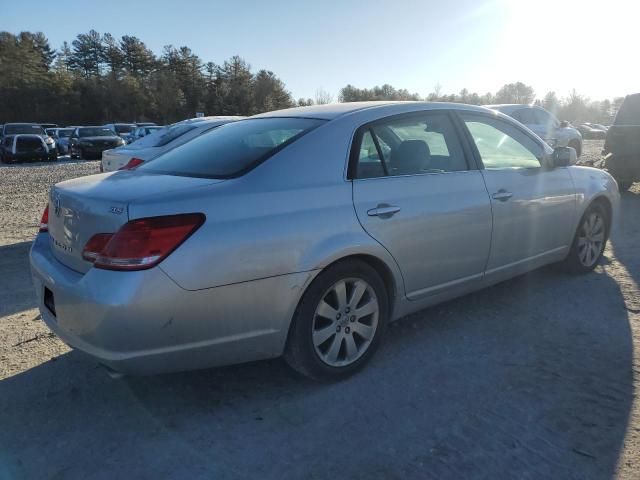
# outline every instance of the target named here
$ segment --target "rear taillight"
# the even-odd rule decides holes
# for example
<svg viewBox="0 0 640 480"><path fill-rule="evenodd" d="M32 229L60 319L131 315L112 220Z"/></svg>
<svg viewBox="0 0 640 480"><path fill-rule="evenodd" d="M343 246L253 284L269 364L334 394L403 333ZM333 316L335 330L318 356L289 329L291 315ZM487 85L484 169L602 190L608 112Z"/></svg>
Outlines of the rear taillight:
<svg viewBox="0 0 640 480"><path fill-rule="evenodd" d="M41 233L48 232L48 223L49 209L49 205L47 204L41 218L39 229L40 234Z"/></svg>
<svg viewBox="0 0 640 480"><path fill-rule="evenodd" d="M82 255L83 259L88 260L86 261L94 262L98 256L104 249L109 241L114 235L110 233L101 233L95 235L88 241L83 250Z"/></svg>
<svg viewBox="0 0 640 480"><path fill-rule="evenodd" d="M133 169L145 162L144 161L144 160L137 158L133 157L135 158L131 158L129 162L124 166L118 169L121 170L126 170Z"/></svg>
<svg viewBox="0 0 640 480"><path fill-rule="evenodd" d="M197 230L205 221L204 214L199 213L187 214L148 218L133 220L122 226L120 230L107 239L105 234L99 234L92 237L85 248L86 259L94 258L94 267L111 270L141 270L150 268L161 262ZM99 252L95 251L104 242Z"/></svg>

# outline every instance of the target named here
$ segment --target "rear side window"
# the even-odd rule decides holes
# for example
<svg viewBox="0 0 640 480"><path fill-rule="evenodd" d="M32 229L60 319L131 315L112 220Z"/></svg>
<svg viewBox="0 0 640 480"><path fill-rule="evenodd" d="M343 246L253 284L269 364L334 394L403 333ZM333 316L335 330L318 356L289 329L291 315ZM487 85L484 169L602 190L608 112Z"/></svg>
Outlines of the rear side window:
<svg viewBox="0 0 640 480"><path fill-rule="evenodd" d="M437 173L468 170L468 165L454 126L446 113L433 112L405 117L394 117L376 122L362 128L359 140L359 151L355 178L371 178L385 176Z"/></svg>
<svg viewBox="0 0 640 480"><path fill-rule="evenodd" d="M533 109L527 108L521 109L516 111L511 115L513 118L526 125L531 125L539 123L537 118Z"/></svg>
<svg viewBox="0 0 640 480"><path fill-rule="evenodd" d="M150 162L141 165L138 170L177 175L211 178L229 178L242 174L268 158L306 133L322 124L325 120L301 118L259 118L230 123L217 128L169 151Z"/></svg>
<svg viewBox="0 0 640 480"><path fill-rule="evenodd" d="M615 118L614 125L633 125L635 126L640 125L640 94L628 95L623 102Z"/></svg>

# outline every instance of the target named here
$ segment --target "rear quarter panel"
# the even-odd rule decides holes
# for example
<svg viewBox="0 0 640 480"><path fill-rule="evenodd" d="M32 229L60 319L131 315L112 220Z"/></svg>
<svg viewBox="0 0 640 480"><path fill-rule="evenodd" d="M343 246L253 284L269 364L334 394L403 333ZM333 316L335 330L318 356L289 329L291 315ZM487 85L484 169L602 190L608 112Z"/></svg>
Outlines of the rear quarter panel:
<svg viewBox="0 0 640 480"><path fill-rule="evenodd" d="M354 254L374 255L385 263L396 279L402 279L393 258L382 246L366 234L358 222L352 202L352 184L343 177L352 133L350 129L332 128L331 122L308 134L242 177L222 182L197 192L163 195L161 199L150 199L132 202L129 206L130 218L186 212L204 212L207 218L203 226L159 266L181 287L188 290L197 290L298 272L318 270L338 259Z"/></svg>

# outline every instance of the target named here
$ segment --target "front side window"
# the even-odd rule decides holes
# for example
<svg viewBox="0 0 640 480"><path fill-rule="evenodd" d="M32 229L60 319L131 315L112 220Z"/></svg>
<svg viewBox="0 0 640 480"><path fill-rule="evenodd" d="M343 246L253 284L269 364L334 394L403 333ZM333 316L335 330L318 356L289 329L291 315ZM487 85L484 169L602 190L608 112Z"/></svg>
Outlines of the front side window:
<svg viewBox="0 0 640 480"><path fill-rule="evenodd" d="M212 178L227 178L239 175L255 166L313 129L325 122L325 120L292 117L280 118L267 118L249 119L223 125L199 136L169 151L150 162L140 165L139 170L176 175Z"/></svg>
<svg viewBox="0 0 640 480"><path fill-rule="evenodd" d="M475 143L485 168L492 169L537 168L541 167L541 160L545 152L542 146L512 125L498 119L466 114L461 115Z"/></svg>
<svg viewBox="0 0 640 480"><path fill-rule="evenodd" d="M453 124L446 113L437 112L389 119L376 122L363 128L359 141L359 151L356 173L356 178L369 178L385 176L439 173L468 170L468 166Z"/></svg>

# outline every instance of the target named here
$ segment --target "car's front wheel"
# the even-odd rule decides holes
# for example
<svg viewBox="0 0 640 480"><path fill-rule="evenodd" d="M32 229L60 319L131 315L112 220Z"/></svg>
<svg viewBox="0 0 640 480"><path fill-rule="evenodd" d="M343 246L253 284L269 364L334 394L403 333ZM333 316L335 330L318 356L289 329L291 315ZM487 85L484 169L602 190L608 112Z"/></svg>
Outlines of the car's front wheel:
<svg viewBox="0 0 640 480"><path fill-rule="evenodd" d="M386 325L388 314L388 294L383 281L378 273L366 263L356 260L348 260L334 265L318 275L305 293L296 311L290 330L285 353L285 359L292 368L306 376L319 380L337 380L353 374L367 362L377 347Z"/></svg>
<svg viewBox="0 0 640 480"><path fill-rule="evenodd" d="M609 233L609 216L607 211L601 203L594 203L587 209L582 218L579 225L570 251L564 262L566 269L573 273L587 273L591 271L596 267L604 252Z"/></svg>

